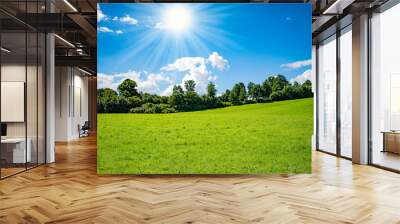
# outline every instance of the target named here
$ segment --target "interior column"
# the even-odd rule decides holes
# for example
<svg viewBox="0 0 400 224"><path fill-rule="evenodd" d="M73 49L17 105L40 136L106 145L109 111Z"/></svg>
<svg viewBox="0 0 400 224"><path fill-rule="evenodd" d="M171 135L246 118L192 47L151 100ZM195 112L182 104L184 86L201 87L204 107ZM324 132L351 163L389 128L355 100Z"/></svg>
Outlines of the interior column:
<svg viewBox="0 0 400 224"><path fill-rule="evenodd" d="M353 19L352 30L353 28L352 41L352 97L353 95L352 104L352 162L359 164L368 164L368 15L364 14Z"/></svg>

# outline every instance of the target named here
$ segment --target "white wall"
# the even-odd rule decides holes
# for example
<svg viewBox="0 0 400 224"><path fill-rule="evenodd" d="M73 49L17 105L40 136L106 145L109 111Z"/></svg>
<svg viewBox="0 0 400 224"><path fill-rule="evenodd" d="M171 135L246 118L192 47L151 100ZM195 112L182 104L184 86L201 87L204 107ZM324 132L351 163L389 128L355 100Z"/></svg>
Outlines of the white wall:
<svg viewBox="0 0 400 224"><path fill-rule="evenodd" d="M88 119L88 78L81 72L78 69L70 67L56 67L56 75L55 108L55 130L55 141L67 141L79 138L78 125L83 125Z"/></svg>
<svg viewBox="0 0 400 224"><path fill-rule="evenodd" d="M70 100L68 95L69 91L70 79L69 72L69 68L65 67L56 67L55 70L55 128L55 141L68 141L69 124L68 126L69 109L69 105L68 101Z"/></svg>

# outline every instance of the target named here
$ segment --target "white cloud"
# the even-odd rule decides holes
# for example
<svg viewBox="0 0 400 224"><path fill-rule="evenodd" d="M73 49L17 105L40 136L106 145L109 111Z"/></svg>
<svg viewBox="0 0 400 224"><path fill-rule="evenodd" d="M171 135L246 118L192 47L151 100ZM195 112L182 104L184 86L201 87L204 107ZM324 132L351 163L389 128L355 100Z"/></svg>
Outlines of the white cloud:
<svg viewBox="0 0 400 224"><path fill-rule="evenodd" d="M118 85L124 80L127 79L131 79L137 82L140 81L140 73L135 71L127 71L129 72L114 74L109 74L99 73L98 76L98 88L110 88L116 90L117 90Z"/></svg>
<svg viewBox="0 0 400 224"><path fill-rule="evenodd" d="M176 59L173 63L167 65L161 68L161 71L168 72L173 71L186 72L183 78L182 77L181 85L184 86L184 82L188 80L194 80L196 83L196 91L201 94L205 93L207 85L210 81L216 81L217 77L212 74L212 72L208 66L215 68L221 71L226 70L229 66L228 60L225 59L216 52L214 52L206 58L200 57L185 57Z"/></svg>
<svg viewBox="0 0 400 224"><path fill-rule="evenodd" d="M196 91L200 94L205 94L207 85L211 81L217 81L217 76L212 74L211 68L215 68L221 71L227 69L229 65L228 61L221 56L217 52L213 52L209 57L184 57L176 59L174 62L165 66L160 69L160 73L149 73L145 72L129 71L125 73L113 74L98 74L98 82L99 88L103 88L107 87L116 90L118 85L124 80L128 78L134 80L138 85L138 90L143 92L152 93L163 95L171 95L174 84L179 84L183 87L186 80L194 80L196 83ZM172 80L171 72L182 72L183 76L181 80Z"/></svg>
<svg viewBox="0 0 400 224"><path fill-rule="evenodd" d="M221 56L216 52L213 52L208 58L208 60L211 64L213 68L217 68L218 69L221 71L223 71L229 68L229 64L228 61Z"/></svg>
<svg viewBox="0 0 400 224"><path fill-rule="evenodd" d="M174 82L166 75L162 73L158 74L143 72L129 71L124 73L110 74L98 73L98 88L109 88L113 89L117 91L118 85L126 79L130 79L135 81L138 86L138 90L142 92L157 94L162 94L166 91L161 89L163 85L171 86Z"/></svg>
<svg viewBox="0 0 400 224"><path fill-rule="evenodd" d="M212 77L211 73L207 68L207 60L202 57L185 57L176 59L174 63L168 65L161 68L161 71L169 72L173 71L186 72L186 73L182 79L181 84L182 88L184 86L184 82L188 80L194 80L196 84L196 91L201 94L205 92L206 87L209 81L208 80Z"/></svg>
<svg viewBox="0 0 400 224"><path fill-rule="evenodd" d="M138 83L138 87L139 91L150 93L160 93L161 90L160 87L161 84L170 84L172 83L171 79L163 74L149 74L144 80L140 80Z"/></svg>
<svg viewBox="0 0 400 224"><path fill-rule="evenodd" d="M168 27L164 24L165 23L160 22L159 22L155 24L154 28L157 29L162 29L160 30L165 29Z"/></svg>
<svg viewBox="0 0 400 224"><path fill-rule="evenodd" d="M120 35L118 34L122 34L125 33L121 30L115 30L115 31L107 27L103 26L101 27L99 27L98 30L100 32L110 33L114 33Z"/></svg>
<svg viewBox="0 0 400 224"><path fill-rule="evenodd" d="M174 84L172 84L168 86L161 94L161 96L170 96L172 94L173 90Z"/></svg>
<svg viewBox="0 0 400 224"><path fill-rule="evenodd" d="M100 32L107 32L111 33L114 32L114 31L107 27L103 26L104 27L99 27L98 30Z"/></svg>
<svg viewBox="0 0 400 224"><path fill-rule="evenodd" d="M138 24L138 20L137 20L133 18L128 15L125 16L120 18L119 20L122 22L127 23L132 25L136 25Z"/></svg>
<svg viewBox="0 0 400 224"><path fill-rule="evenodd" d="M304 83L306 80L310 80L311 82L311 69L309 69L305 71L304 70L303 74L297 76L290 80L291 83L298 82L300 84Z"/></svg>
<svg viewBox="0 0 400 224"><path fill-rule="evenodd" d="M174 63L168 65L161 68L162 71L186 71L198 66L202 65L206 63L206 61L204 58L200 57L184 57L176 59Z"/></svg>
<svg viewBox="0 0 400 224"><path fill-rule="evenodd" d="M106 21L109 20L108 16L104 14L100 8L99 3L97 6L97 20L98 22L102 21Z"/></svg>
<svg viewBox="0 0 400 224"><path fill-rule="evenodd" d="M112 18L112 21L116 21L120 19L116 16Z"/></svg>
<svg viewBox="0 0 400 224"><path fill-rule="evenodd" d="M136 71L130 70L130 71L123 73L115 74L113 75L114 79L116 79L118 81L122 81L126 79L131 79L137 82L139 82L140 81L141 73Z"/></svg>
<svg viewBox="0 0 400 224"><path fill-rule="evenodd" d="M98 88L110 88L116 90L117 87L113 85L113 77L109 75L102 73L98 73L97 77L98 83Z"/></svg>
<svg viewBox="0 0 400 224"><path fill-rule="evenodd" d="M297 61L291 63L283 64L280 66L287 69L297 69L302 67L311 65L312 61L310 58L309 60Z"/></svg>

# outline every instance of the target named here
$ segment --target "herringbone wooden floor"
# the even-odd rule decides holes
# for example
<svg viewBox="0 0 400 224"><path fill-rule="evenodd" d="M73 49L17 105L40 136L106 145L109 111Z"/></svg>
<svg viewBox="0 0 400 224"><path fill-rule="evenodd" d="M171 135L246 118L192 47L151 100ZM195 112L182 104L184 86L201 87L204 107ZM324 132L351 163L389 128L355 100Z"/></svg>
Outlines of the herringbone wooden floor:
<svg viewBox="0 0 400 224"><path fill-rule="evenodd" d="M40 167L10 178L0 181L0 223L180 223L374 223L400 223L400 175L371 167L352 165L351 162L318 152L313 152L313 175L273 175L253 176L249 175L191 176L100 176L96 175L96 146L94 136L80 141L57 145L57 163Z"/></svg>

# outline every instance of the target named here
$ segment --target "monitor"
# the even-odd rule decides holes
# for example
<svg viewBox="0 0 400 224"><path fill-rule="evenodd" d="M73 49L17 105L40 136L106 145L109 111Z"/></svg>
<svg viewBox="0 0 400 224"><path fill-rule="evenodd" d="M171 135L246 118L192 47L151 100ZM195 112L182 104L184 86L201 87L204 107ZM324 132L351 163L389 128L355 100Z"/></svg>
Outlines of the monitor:
<svg viewBox="0 0 400 224"><path fill-rule="evenodd" d="M1 136L7 136L7 124L5 123L1 123Z"/></svg>

